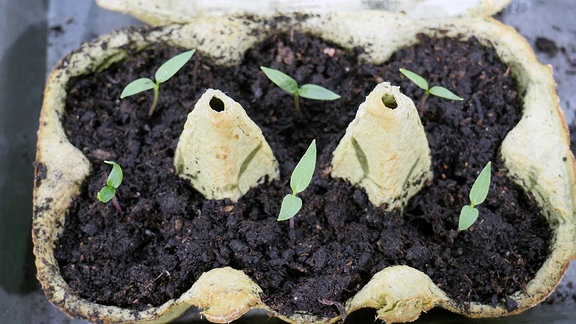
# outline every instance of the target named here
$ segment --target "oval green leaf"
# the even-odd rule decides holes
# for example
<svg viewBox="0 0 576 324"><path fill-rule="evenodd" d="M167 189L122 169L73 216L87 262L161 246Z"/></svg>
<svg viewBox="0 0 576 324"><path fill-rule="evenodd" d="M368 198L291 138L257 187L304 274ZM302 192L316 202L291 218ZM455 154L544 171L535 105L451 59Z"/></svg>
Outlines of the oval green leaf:
<svg viewBox="0 0 576 324"><path fill-rule="evenodd" d="M479 211L475 208L469 205L464 205L461 210L459 219L458 230L461 231L465 230L472 226L477 219L479 214Z"/></svg>
<svg viewBox="0 0 576 324"><path fill-rule="evenodd" d="M164 82L168 80L175 74L188 62L195 52L195 50L194 49L181 53L173 57L161 65L156 72L155 75L156 82L160 83Z"/></svg>
<svg viewBox="0 0 576 324"><path fill-rule="evenodd" d="M297 81L288 75L280 71L274 69L261 66L261 69L267 77L271 81L279 87L285 91L291 94L296 94L298 90L298 86Z"/></svg>
<svg viewBox="0 0 576 324"><path fill-rule="evenodd" d="M421 76L411 71L406 69L400 68L400 72L419 87L426 91L428 91L429 87L429 85L427 81Z"/></svg>
<svg viewBox="0 0 576 324"><path fill-rule="evenodd" d="M302 207L302 201L299 197L289 194L287 194L283 199L281 207L277 221L283 221L288 220L294 217Z"/></svg>
<svg viewBox="0 0 576 324"><path fill-rule="evenodd" d="M491 162L488 162L479 175L475 181L470 191L469 197L472 205L477 205L483 203L487 196L490 187L491 175Z"/></svg>
<svg viewBox="0 0 576 324"><path fill-rule="evenodd" d="M450 100L456 100L460 101L464 99L455 94L449 90L443 87L439 86L433 86L429 91L429 93L435 96Z"/></svg>
<svg viewBox="0 0 576 324"><path fill-rule="evenodd" d="M302 97L309 99L318 100L335 100L340 98L341 96L321 86L316 85L312 84L306 84L301 86L298 90L298 94Z"/></svg>
<svg viewBox="0 0 576 324"><path fill-rule="evenodd" d="M140 78L133 81L126 86L123 90L120 96L121 100L122 99L126 97L131 96L144 91L152 89L155 87L155 82L148 78Z"/></svg>
<svg viewBox="0 0 576 324"><path fill-rule="evenodd" d="M294 169L291 178L290 185L293 191L294 195L301 192L306 189L310 182L312 178L315 169L316 161L316 143L314 139L309 146L307 150L298 163Z"/></svg>
<svg viewBox="0 0 576 324"><path fill-rule="evenodd" d="M104 162L113 166L107 180L107 185L108 187L117 188L121 185L123 178L123 173L121 168L120 165L114 162L110 161L104 161Z"/></svg>
<svg viewBox="0 0 576 324"><path fill-rule="evenodd" d="M115 195L116 191L114 188L106 186L107 187L103 187L97 194L97 199L105 203L111 200Z"/></svg>

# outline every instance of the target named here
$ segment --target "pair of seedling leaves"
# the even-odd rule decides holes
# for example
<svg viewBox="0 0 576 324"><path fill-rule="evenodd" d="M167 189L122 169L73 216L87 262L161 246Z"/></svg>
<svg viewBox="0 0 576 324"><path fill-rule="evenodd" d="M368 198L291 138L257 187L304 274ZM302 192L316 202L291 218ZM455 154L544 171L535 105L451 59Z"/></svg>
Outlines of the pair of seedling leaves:
<svg viewBox="0 0 576 324"><path fill-rule="evenodd" d="M160 84L167 81L175 75L191 58L195 52L194 49L179 54L171 58L160 66L155 73L155 81L148 78L140 78L133 81L126 86L122 92L120 98L122 99L126 97L134 95L147 90L153 89L154 95L153 101L148 114L150 118L152 116L156 108L159 96L159 90Z"/></svg>
<svg viewBox="0 0 576 324"><path fill-rule="evenodd" d="M293 218L302 207L302 199L296 195L305 190L308 186L312 178L316 162L316 146L314 139L293 171L290 183L292 193L286 195L283 199L280 212L278 217L278 221L290 220L290 228L294 227ZM158 102L160 84L170 79L189 61L196 50L189 50L173 57L160 66L155 73L155 81L148 78L140 78L133 81L126 86L121 94L121 99L152 89L154 93L154 98L148 115L152 117ZM297 115L301 115L299 97L317 100L335 100L341 97L337 94L320 86L312 84L306 84L299 86L296 80L281 71L261 66L261 70L273 83L294 96L294 104ZM478 219L478 210L474 207L483 202L487 195L490 182L490 161L476 180L470 192L471 204L462 208L459 219L459 230L467 229ZM464 100L442 86L434 86L430 88L428 82L421 76L404 68L399 71L426 92L420 101L418 109L421 116L424 103L428 96L432 95L452 100ZM107 180L107 185L97 194L97 198L103 202L112 201L116 209L122 212L115 194L123 179L122 169L116 162L104 161L108 164L112 164L113 168Z"/></svg>
<svg viewBox="0 0 576 324"><path fill-rule="evenodd" d="M111 200L118 212L122 211L120 206L116 197L116 192L123 180L123 172L121 166L115 162L111 161L104 161L104 163L112 165L112 169L107 179L106 186L101 189L97 194L97 199L105 203Z"/></svg>

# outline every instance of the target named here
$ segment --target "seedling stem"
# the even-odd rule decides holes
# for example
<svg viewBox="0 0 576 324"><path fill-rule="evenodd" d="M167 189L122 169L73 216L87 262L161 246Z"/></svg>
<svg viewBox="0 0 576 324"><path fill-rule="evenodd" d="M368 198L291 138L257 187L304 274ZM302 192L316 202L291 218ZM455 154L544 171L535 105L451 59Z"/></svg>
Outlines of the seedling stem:
<svg viewBox="0 0 576 324"><path fill-rule="evenodd" d="M302 116L302 114L300 106L299 94L296 92L294 95L294 104L296 111L296 112L298 116Z"/></svg>

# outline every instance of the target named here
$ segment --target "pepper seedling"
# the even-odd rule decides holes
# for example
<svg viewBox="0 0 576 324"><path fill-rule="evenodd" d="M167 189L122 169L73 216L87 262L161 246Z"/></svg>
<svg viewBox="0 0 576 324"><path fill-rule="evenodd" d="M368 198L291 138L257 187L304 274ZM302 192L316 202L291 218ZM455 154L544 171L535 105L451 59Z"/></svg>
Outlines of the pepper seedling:
<svg viewBox="0 0 576 324"><path fill-rule="evenodd" d="M123 174L122 169L119 164L112 161L104 161L104 163L112 165L112 169L107 179L106 186L101 189L97 194L97 199L104 203L106 203L111 200L114 206L118 212L122 212L121 208L116 197L116 192L118 188L121 184L123 179Z"/></svg>
<svg viewBox="0 0 576 324"><path fill-rule="evenodd" d="M122 99L126 97L134 95L147 90L153 89L154 95L153 101L148 114L150 118L154 112L158 101L160 84L168 80L178 72L190 59L195 51L194 49L179 54L171 58L160 66L155 73L155 81L148 78L139 78L129 83L123 90L120 97Z"/></svg>
<svg viewBox="0 0 576 324"><path fill-rule="evenodd" d="M464 205L461 210L459 218L458 230L462 231L467 229L474 224L478 217L479 212L476 206L484 202L487 196L489 190L491 178L491 162L488 162L476 179L469 193L470 205Z"/></svg>
<svg viewBox="0 0 576 324"><path fill-rule="evenodd" d="M420 116L423 116L423 108L426 101L429 95L431 95L450 100L456 100L460 101L464 99L455 94L446 88L437 85L430 88L428 81L421 76L411 71L406 69L400 68L400 72L416 85L425 91L424 96L420 100L418 104L418 111Z"/></svg>
<svg viewBox="0 0 576 324"><path fill-rule="evenodd" d="M301 116L300 101L299 97L310 99L327 101L339 99L341 96L321 86L312 84L306 84L299 86L296 80L290 76L278 70L262 66L261 69L263 71L267 78L283 90L293 95L294 97L294 104L297 114Z"/></svg>
<svg viewBox="0 0 576 324"><path fill-rule="evenodd" d="M283 199L277 221L281 221L290 220L290 229L294 230L294 216L298 213L302 206L302 199L296 195L304 190L309 186L315 169L316 161L316 141L313 140L305 153L295 167L291 176L290 185L292 192L291 194L287 194Z"/></svg>

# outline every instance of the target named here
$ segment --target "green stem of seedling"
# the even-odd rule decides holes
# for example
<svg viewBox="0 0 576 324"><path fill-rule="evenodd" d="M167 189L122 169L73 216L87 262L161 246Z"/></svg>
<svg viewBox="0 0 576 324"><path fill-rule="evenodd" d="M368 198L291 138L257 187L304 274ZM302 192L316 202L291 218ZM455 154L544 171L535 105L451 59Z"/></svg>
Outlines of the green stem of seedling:
<svg viewBox="0 0 576 324"><path fill-rule="evenodd" d="M154 97L153 102L150 108L148 116L151 117L153 114L157 105L158 100L159 96L159 87L160 83L158 82L156 82L155 86L153 89L154 93Z"/></svg>
<svg viewBox="0 0 576 324"><path fill-rule="evenodd" d="M119 203L117 198L116 197L115 195L113 198L112 196L112 202L114 206L119 213L122 213L122 210Z"/></svg>
<svg viewBox="0 0 576 324"><path fill-rule="evenodd" d="M302 112L301 114L299 95L297 91L294 95L294 104L296 111L296 112L298 116L302 116Z"/></svg>
<svg viewBox="0 0 576 324"><path fill-rule="evenodd" d="M425 94L422 97L419 102L417 107L418 111L420 117L423 117L424 113L424 105L430 93L426 90Z"/></svg>

